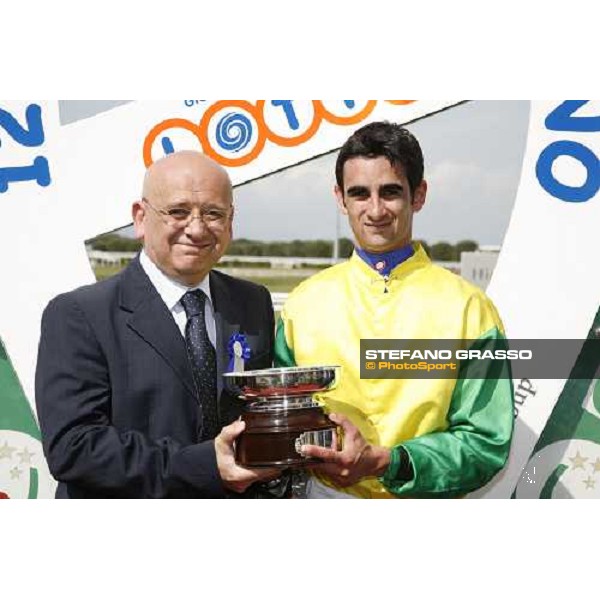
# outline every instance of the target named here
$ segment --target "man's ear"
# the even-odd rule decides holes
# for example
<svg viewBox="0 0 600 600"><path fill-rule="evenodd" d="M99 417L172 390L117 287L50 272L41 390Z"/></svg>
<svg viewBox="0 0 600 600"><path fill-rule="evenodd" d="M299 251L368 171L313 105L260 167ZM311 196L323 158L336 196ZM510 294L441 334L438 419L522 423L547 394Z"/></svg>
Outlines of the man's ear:
<svg viewBox="0 0 600 600"><path fill-rule="evenodd" d="M228 228L229 226L229 235L232 239L233 235L233 222L235 211L235 207L233 204L231 207L231 215L230 213Z"/></svg>
<svg viewBox="0 0 600 600"><path fill-rule="evenodd" d="M145 207L143 201L135 201L132 206L132 216L134 228L135 236L136 239L143 240L145 231L144 227Z"/></svg>
<svg viewBox="0 0 600 600"><path fill-rule="evenodd" d="M348 212L345 201L343 191L338 185L335 185L334 192L338 206L340 210L345 216Z"/></svg>
<svg viewBox="0 0 600 600"><path fill-rule="evenodd" d="M424 205L426 200L427 188L427 183L424 179L416 188L413 196L413 200L412 204L413 212L418 212L422 209Z"/></svg>

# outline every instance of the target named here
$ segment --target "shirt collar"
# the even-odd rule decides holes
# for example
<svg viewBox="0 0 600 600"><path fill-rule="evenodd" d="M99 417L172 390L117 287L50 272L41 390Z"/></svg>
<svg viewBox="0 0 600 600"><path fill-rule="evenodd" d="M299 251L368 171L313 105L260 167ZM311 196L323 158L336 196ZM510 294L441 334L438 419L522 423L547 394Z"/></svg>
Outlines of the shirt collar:
<svg viewBox="0 0 600 600"><path fill-rule="evenodd" d="M392 270L400 264L409 258L415 253L413 247L410 243L402 247L388 252L380 253L373 253L357 247L356 252L361 259L377 272L384 276L389 276Z"/></svg>
<svg viewBox="0 0 600 600"><path fill-rule="evenodd" d="M140 255L140 263L145 272L170 311L174 310L181 298L186 292L198 289L202 290L212 304L208 274L197 286L189 287L184 285L170 278L163 273L148 256L143 249Z"/></svg>
<svg viewBox="0 0 600 600"><path fill-rule="evenodd" d="M413 242L414 255L397 265L391 272L389 277L390 281L398 281L403 279L418 270L425 267L431 266L431 262L428 256L419 242ZM364 283L370 285L383 282L383 276L374 269L358 255L356 248L349 260L350 268L354 276Z"/></svg>

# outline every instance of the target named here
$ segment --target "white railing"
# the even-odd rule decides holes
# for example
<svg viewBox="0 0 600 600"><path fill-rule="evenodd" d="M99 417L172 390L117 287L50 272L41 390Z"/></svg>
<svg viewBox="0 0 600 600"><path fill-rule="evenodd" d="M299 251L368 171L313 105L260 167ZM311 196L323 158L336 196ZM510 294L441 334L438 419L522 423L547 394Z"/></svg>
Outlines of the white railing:
<svg viewBox="0 0 600 600"><path fill-rule="evenodd" d="M291 269L300 265L315 266L330 266L342 262L342 259L335 259L327 257L315 258L317 257L294 257L280 256L276 257L262 256L246 256L224 255L219 262L232 263L263 263L272 267L287 268Z"/></svg>
<svg viewBox="0 0 600 600"><path fill-rule="evenodd" d="M272 292L271 294L273 305L275 311L281 311L284 304L289 294L286 292Z"/></svg>

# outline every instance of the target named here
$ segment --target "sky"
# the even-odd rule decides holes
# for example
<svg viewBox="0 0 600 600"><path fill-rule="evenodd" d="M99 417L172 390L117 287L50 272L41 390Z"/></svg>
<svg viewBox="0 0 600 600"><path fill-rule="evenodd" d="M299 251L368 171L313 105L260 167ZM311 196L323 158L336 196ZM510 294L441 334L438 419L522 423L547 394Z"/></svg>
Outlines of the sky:
<svg viewBox="0 0 600 600"><path fill-rule="evenodd" d="M408 125L420 141L425 159L425 175L429 189L425 208L415 216L413 236L431 243L442 241L453 243L469 238L483 245L501 245L516 195L527 135L529 101L471 101ZM339 237L353 237L344 216L338 214L333 193L336 151L284 171L238 187L235 191L236 215L234 225L234 237L263 240L332 239L339 231ZM127 101L61 101L59 105L61 122L66 124L113 108Z"/></svg>

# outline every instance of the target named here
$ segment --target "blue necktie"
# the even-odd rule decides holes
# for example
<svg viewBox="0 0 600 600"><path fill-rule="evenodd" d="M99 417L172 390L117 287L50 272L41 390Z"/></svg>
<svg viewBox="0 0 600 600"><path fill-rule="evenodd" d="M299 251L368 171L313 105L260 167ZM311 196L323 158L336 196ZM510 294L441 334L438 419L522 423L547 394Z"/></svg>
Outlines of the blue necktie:
<svg viewBox="0 0 600 600"><path fill-rule="evenodd" d="M220 431L217 409L217 390L216 381L217 375L215 350L209 339L205 322L204 311L206 296L201 290L195 290L186 293L181 299L187 318L185 330L185 340L202 411L203 422L201 440L213 439Z"/></svg>

